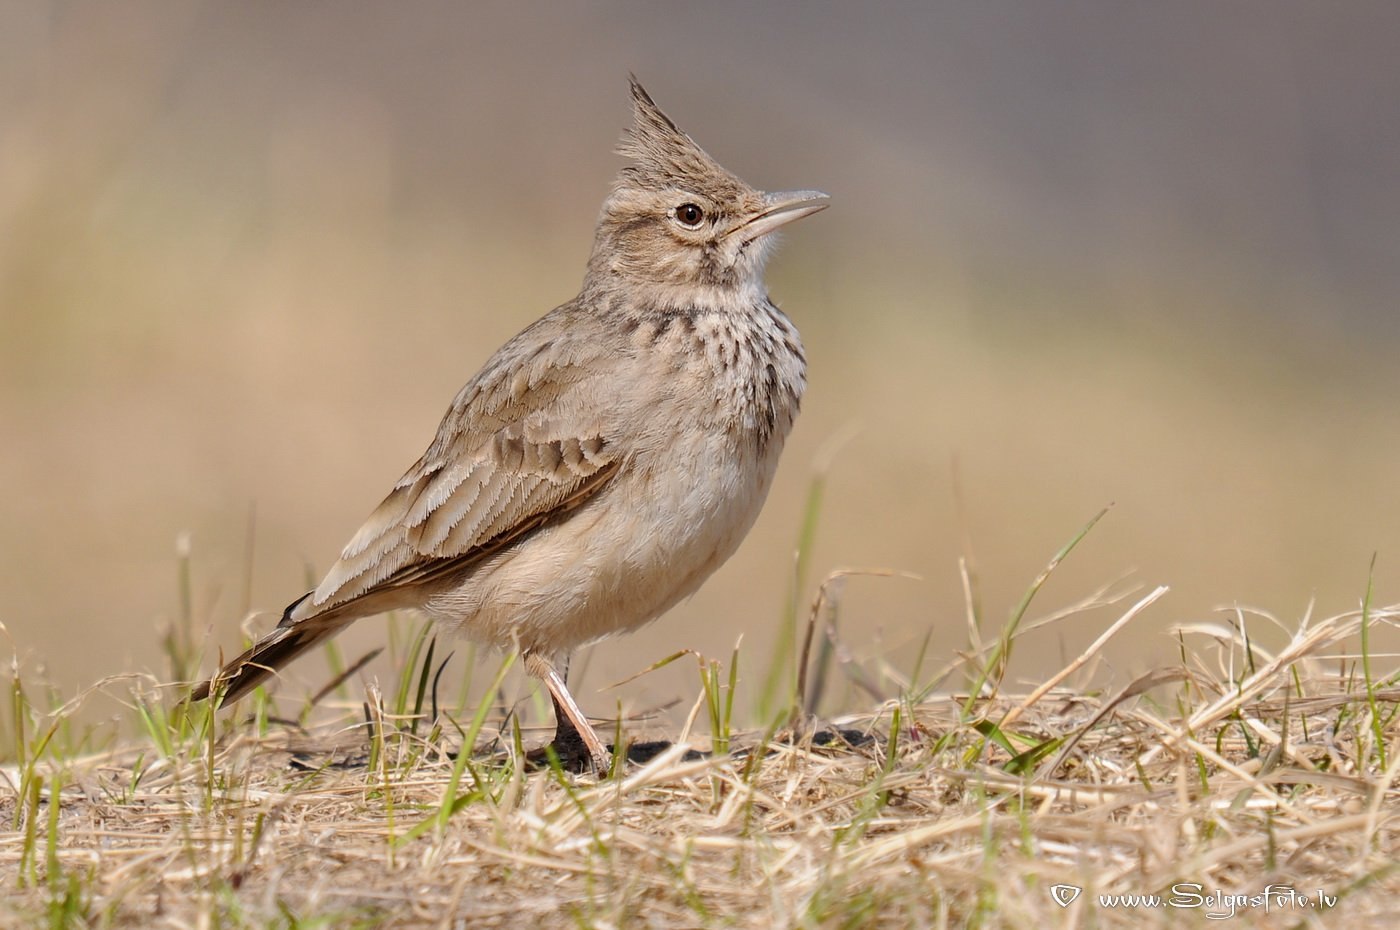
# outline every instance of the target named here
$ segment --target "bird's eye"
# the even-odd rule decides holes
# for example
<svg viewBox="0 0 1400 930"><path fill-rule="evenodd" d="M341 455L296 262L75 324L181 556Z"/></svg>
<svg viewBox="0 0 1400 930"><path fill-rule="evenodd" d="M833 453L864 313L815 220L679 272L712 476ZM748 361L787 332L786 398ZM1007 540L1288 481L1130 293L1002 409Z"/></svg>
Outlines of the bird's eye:
<svg viewBox="0 0 1400 930"><path fill-rule="evenodd" d="M691 229L698 228L704 219L704 211L697 205L693 203L686 203L677 207L674 212L676 219L684 226Z"/></svg>

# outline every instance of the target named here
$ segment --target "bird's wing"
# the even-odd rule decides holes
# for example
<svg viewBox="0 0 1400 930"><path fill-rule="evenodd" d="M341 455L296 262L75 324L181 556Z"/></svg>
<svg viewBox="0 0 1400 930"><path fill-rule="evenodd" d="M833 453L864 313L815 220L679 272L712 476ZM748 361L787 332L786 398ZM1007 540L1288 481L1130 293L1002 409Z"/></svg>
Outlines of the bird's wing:
<svg viewBox="0 0 1400 930"><path fill-rule="evenodd" d="M288 610L282 625L293 625L361 597L413 585L460 569L579 507L609 482L626 452L626 444L608 433L606 411L596 410L599 383L608 379L617 358L576 328L549 339L538 330L548 317L506 345L456 397L426 454L410 468L357 532L315 591L303 602Z"/></svg>

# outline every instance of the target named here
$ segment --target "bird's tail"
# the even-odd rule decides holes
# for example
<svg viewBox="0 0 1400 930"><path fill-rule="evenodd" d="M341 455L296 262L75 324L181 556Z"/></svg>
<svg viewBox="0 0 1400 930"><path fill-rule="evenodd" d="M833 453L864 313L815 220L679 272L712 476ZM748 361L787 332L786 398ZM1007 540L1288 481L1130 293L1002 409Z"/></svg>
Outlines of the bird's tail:
<svg viewBox="0 0 1400 930"><path fill-rule="evenodd" d="M190 697L191 702L206 700L213 693L222 694L222 704L227 705L241 698L303 652L340 630L358 617L360 613L336 609L303 620L291 621L291 613L306 597L302 597L288 607L280 624L238 657L226 663L212 679L195 687Z"/></svg>

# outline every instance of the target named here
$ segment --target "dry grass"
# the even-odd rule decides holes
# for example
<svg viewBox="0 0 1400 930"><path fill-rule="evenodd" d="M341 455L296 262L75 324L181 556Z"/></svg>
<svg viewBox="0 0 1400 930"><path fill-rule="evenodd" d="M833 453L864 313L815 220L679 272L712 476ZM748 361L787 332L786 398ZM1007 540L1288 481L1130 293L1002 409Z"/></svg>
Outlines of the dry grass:
<svg viewBox="0 0 1400 930"><path fill-rule="evenodd" d="M600 778L526 769L520 747L536 740L494 701L464 702L476 712L432 714L435 659L421 637L403 651L395 693L316 709L317 724L281 720L266 694L232 714L169 710L135 688L132 707L145 732L98 753L65 726L75 702L46 714L34 710L16 668L5 732L10 760L0 781L0 872L7 890L0 912L6 926L505 926L527 921L540 926L1120 926L1198 924L1232 911L1245 926L1389 926L1400 879L1397 873L1397 676L1368 651L1372 627L1397 625L1400 608L1362 610L1289 629L1269 618L1240 611L1178 632L1179 651L1146 676L1103 690L1091 688L1101 646L1164 593L1158 588L1136 603L1060 675L1025 696L1001 691L1009 652L1044 625L1124 596L1100 593L1069 609L1022 625L1020 611L993 642L972 641L960 658L916 685L885 669L864 672L903 696L838 723L848 740L730 731L735 666L702 661L699 695L681 734L681 744ZM1175 894L1178 906L1109 906L1101 895ZM1194 900L1190 894L1261 895L1272 885L1268 903ZM1325 908L1295 906L1282 888L1336 899ZM1054 903L1050 889L1060 883L1085 889L1067 908ZM976 695L935 692L958 674ZM498 695L508 661L486 693Z"/></svg>

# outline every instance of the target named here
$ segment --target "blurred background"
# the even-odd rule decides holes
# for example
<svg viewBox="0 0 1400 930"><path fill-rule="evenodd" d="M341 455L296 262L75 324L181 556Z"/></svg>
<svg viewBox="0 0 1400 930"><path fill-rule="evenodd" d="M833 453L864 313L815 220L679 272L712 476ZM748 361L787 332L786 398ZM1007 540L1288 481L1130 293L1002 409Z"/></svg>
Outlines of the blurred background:
<svg viewBox="0 0 1400 930"><path fill-rule="evenodd" d="M595 712L695 695L694 666L673 667L602 696L596 690L684 646L725 659L742 631L750 687L776 642L807 490L823 458L830 466L803 605L820 577L838 567L883 567L922 578L852 578L841 597L841 630L856 658L907 668L928 630L935 665L967 642L959 557L971 555L986 622L998 627L1046 561L1102 507L1115 505L1038 595L1032 615L1059 608L1116 579L1173 589L1108 650L1110 672L1126 676L1177 654L1167 628L1246 604L1295 623L1357 606L1375 552L1377 601L1393 597L1400 568L1400 371L1400 6L1384 3L1195 2L1128 4L1104 2L747 4L7 3L0 14L0 617L19 656L71 691L113 672L164 671L159 634L180 612L178 540L188 538L195 631L230 652L304 590L424 447L454 392L501 342L577 289L599 204L620 162L611 151L628 118L628 71L720 162L760 188L823 188L835 205L793 228L769 272L770 290L803 331L812 383L765 513L739 554L692 599L643 632L598 646L577 692ZM1013 679L1034 682L1088 644L1123 608L1092 611L1031 637L1012 663ZM367 620L344 638L347 656L384 641L384 623ZM291 676L312 687L326 679L323 659L307 658Z"/></svg>

